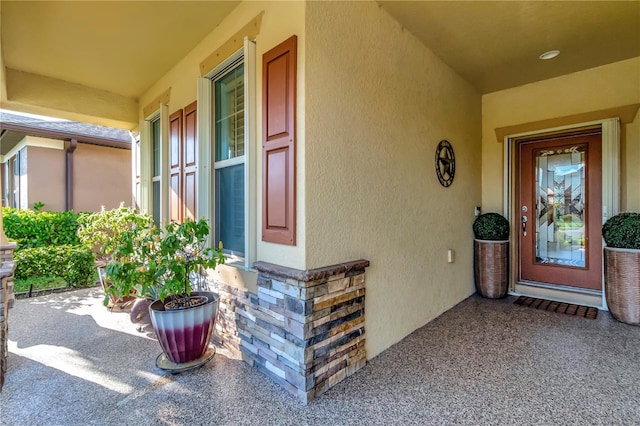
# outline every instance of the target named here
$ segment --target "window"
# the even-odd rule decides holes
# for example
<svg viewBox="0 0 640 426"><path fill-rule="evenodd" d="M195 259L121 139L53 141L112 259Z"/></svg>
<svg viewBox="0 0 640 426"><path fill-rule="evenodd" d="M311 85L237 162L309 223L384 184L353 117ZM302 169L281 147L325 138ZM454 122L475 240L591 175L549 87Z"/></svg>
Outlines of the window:
<svg viewBox="0 0 640 426"><path fill-rule="evenodd" d="M161 226L161 138L160 117L151 122L151 141L152 181L152 214L154 222L157 226Z"/></svg>
<svg viewBox="0 0 640 426"><path fill-rule="evenodd" d="M141 144L139 136L135 141L132 152L133 158L133 163L134 191L134 208L137 210L141 210L140 200L141 196L141 164L140 160L141 150Z"/></svg>
<svg viewBox="0 0 640 426"><path fill-rule="evenodd" d="M214 125L213 133L214 137L215 201L215 244L223 242L225 253L233 257L245 258L245 201L246 197L245 188L245 169L246 165L245 144L245 88L244 65L241 58L214 76L213 81Z"/></svg>

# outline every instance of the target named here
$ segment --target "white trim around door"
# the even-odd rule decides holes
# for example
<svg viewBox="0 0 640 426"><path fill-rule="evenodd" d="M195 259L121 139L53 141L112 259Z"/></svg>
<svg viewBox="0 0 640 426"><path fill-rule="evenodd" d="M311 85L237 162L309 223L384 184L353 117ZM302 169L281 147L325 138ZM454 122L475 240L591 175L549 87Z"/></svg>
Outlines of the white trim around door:
<svg viewBox="0 0 640 426"><path fill-rule="evenodd" d="M620 190L619 186L620 166L620 121L618 117L522 133L507 135L504 140L504 172L503 213L512 225L512 235L516 235L514 231L520 223L517 219L515 189L516 180L515 173L515 148L517 141L523 138L554 133L561 133L574 131L586 128L600 127L602 134L602 201L603 223L610 217L618 213L619 209ZM519 282L518 277L518 244L511 244L510 285L508 294L517 295L523 295L591 306L607 310L604 294L604 279L602 289L598 291L591 291L565 287Z"/></svg>

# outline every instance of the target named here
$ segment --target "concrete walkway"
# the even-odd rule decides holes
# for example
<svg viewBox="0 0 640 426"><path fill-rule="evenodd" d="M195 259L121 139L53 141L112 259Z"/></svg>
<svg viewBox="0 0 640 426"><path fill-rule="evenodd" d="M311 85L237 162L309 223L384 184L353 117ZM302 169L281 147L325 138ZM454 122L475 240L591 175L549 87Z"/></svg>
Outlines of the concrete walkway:
<svg viewBox="0 0 640 426"><path fill-rule="evenodd" d="M177 375L166 374L154 366L160 347L152 337L136 331L125 313L112 313L101 305L102 293L96 288L17 301L10 313L9 366L4 389L0 396L0 425L301 425L440 424L499 425L543 424L640 425L640 328L617 323L604 311L596 321L515 306L512 299L492 301L473 296L375 358L365 368L305 407L259 372L220 350L211 362L200 369Z"/></svg>

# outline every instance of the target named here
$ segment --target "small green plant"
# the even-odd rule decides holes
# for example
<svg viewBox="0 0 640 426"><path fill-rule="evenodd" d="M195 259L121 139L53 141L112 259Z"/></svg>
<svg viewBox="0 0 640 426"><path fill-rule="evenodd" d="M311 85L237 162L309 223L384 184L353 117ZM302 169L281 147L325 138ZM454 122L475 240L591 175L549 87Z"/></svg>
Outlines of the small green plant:
<svg viewBox="0 0 640 426"><path fill-rule="evenodd" d="M58 276L65 280L70 286L77 287L87 286L91 281L94 276L94 258L93 254L89 248L83 245L74 246L67 245L53 246L22 249L14 253L16 262L15 279L23 279L40 276Z"/></svg>
<svg viewBox="0 0 640 426"><path fill-rule="evenodd" d="M41 212L45 205L43 202L38 202L40 201L36 202L35 202L33 206L33 210L36 212Z"/></svg>
<svg viewBox="0 0 640 426"><path fill-rule="evenodd" d="M640 250L640 213L634 212L628 212L615 215L608 219L603 226L602 233L604 239L608 247L632 249Z"/></svg>
<svg viewBox="0 0 640 426"><path fill-rule="evenodd" d="M79 225L77 233L80 241L90 247L96 255L97 260L104 262L110 261L113 253L117 248L123 244L122 238L128 238L131 236L126 232L135 229L147 229L152 223L152 219L148 214L138 213L135 209L125 207L122 202L118 208L107 210L103 207L100 212L89 214L78 218Z"/></svg>
<svg viewBox="0 0 640 426"><path fill-rule="evenodd" d="M205 246L209 233L209 226L205 220L188 221L181 224L171 223L161 230L152 225L146 228L136 228L125 232L112 253L113 260L109 262L106 268L107 275L114 286L108 292L120 299L132 295L143 297L155 295L164 302L168 298L177 298L190 295L191 289L190 278L195 274L200 274L204 268L213 268L225 262L221 244L216 250Z"/></svg>
<svg viewBox="0 0 640 426"><path fill-rule="evenodd" d="M476 239L483 240L507 240L509 236L509 223L505 217L497 213L485 213L476 218L473 224L473 231Z"/></svg>

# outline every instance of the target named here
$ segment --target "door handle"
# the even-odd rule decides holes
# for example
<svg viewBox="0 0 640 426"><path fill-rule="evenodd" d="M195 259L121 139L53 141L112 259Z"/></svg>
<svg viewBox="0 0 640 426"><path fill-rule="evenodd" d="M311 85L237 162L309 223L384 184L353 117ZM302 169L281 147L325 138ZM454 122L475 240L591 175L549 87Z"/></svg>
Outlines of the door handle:
<svg viewBox="0 0 640 426"><path fill-rule="evenodd" d="M523 236L527 236L526 227L528 219L527 216L523 215L522 217L521 215L521 221Z"/></svg>

